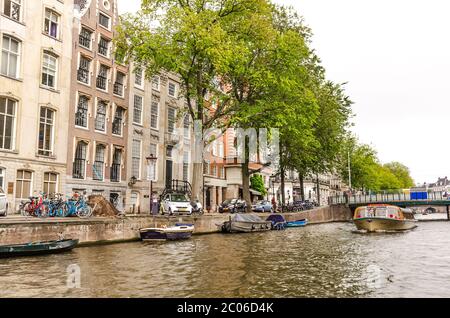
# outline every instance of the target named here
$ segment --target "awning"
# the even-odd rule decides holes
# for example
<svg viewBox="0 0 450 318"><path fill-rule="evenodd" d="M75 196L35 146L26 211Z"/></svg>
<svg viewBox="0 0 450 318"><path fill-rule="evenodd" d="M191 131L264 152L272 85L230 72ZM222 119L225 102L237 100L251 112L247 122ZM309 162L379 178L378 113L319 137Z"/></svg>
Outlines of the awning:
<svg viewBox="0 0 450 318"><path fill-rule="evenodd" d="M263 196L261 195L263 194L255 190L251 189L250 190L251 194L259 196Z"/></svg>

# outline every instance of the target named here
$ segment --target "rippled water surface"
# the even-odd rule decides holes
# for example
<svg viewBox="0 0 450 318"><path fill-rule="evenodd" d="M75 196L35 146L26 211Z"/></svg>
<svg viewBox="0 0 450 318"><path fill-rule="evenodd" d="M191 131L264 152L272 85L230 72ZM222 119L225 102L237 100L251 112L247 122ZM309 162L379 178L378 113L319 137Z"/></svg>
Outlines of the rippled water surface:
<svg viewBox="0 0 450 318"><path fill-rule="evenodd" d="M161 243L135 243L77 248L65 254L11 259L0 259L0 297L20 296L28 297L259 297L450 297L450 222L423 222L415 230L404 233L371 235L355 233L352 223L337 223L311 226L279 232L233 235L215 235L197 236L188 241ZM80 289L67 288L67 266L76 264L81 268Z"/></svg>

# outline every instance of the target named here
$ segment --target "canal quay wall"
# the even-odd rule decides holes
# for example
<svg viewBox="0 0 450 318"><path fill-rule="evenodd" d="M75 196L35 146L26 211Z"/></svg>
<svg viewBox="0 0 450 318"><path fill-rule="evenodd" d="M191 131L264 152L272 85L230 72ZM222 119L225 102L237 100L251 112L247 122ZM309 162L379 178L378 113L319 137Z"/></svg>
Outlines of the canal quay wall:
<svg viewBox="0 0 450 318"><path fill-rule="evenodd" d="M0 245L25 243L38 241L55 240L59 238L61 233L66 238L78 238L81 245L85 245L134 241L139 239L139 229L147 227L157 227L174 225L176 223L184 223L195 224L195 234L208 234L220 232L218 226L230 218L230 214L206 214L202 216L176 217L132 215L121 218L92 218L88 219L68 218L40 219L17 217L0 219ZM325 207L297 213L283 213L287 221L293 221L305 218L309 220L309 224L315 224L347 221L351 220L351 212L349 208L344 205ZM257 214L265 219L269 214Z"/></svg>

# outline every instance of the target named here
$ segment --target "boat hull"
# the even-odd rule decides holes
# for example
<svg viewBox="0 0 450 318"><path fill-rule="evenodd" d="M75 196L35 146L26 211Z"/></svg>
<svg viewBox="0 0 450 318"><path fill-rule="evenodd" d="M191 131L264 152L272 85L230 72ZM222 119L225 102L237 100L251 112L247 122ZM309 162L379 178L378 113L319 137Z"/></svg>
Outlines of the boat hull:
<svg viewBox="0 0 450 318"><path fill-rule="evenodd" d="M369 232L386 231L404 231L412 229L417 227L417 220L400 220L384 218L362 218L360 219L354 219L354 222L358 230L364 230Z"/></svg>
<svg viewBox="0 0 450 318"><path fill-rule="evenodd" d="M290 228L291 227L303 227L307 225L307 220L301 220L297 221L287 222L286 227Z"/></svg>
<svg viewBox="0 0 450 318"><path fill-rule="evenodd" d="M60 253L65 252L71 250L78 245L79 240L62 240L60 241L56 241L40 242L25 244L20 244L4 246L0 246L0 258L14 257L23 256L29 256L49 254Z"/></svg>
<svg viewBox="0 0 450 318"><path fill-rule="evenodd" d="M194 229L193 227L178 227L176 228L149 228L140 230L140 236L141 240L146 241L156 241L177 240L184 240L188 239L192 236Z"/></svg>
<svg viewBox="0 0 450 318"><path fill-rule="evenodd" d="M268 221L260 222L253 222L233 221L228 221L224 223L222 227L222 231L226 233L245 233L258 232L271 231L272 229L272 222Z"/></svg>

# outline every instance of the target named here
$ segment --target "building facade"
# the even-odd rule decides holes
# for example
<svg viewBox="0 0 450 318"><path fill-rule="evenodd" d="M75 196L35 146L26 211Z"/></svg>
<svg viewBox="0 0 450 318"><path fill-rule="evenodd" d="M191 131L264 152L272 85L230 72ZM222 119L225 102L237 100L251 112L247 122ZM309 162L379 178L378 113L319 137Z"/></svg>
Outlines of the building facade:
<svg viewBox="0 0 450 318"><path fill-rule="evenodd" d="M72 60L72 34L73 5L67 1L41 0L0 0L0 36L2 52L0 64L0 185L7 194L10 205L10 213L16 212L19 202L41 192L63 192L66 170L69 106L71 82L69 70Z"/></svg>
<svg viewBox="0 0 450 318"><path fill-rule="evenodd" d="M153 76L149 80L140 67L133 67L129 75L129 85L130 90L129 101L130 108L128 120L128 160L127 174L129 178L125 206L126 213L148 213L150 209L150 178L152 178L152 185L153 196L158 199L165 188L170 186L172 180L183 180L191 182L192 178L192 167L190 163L191 153L191 126L190 118L186 113L184 100L180 93L180 81L177 75L169 73L163 73ZM156 158L154 165L147 159L152 155Z"/></svg>
<svg viewBox="0 0 450 318"><path fill-rule="evenodd" d="M102 195L112 201L119 209L123 209L127 188L127 152L128 122L129 110L128 67L120 63L114 58L112 41L114 37L115 28L118 23L118 12L116 0L93 0L91 1L75 1L80 7L79 18L75 19L72 31L72 61L70 69L71 81L68 122L67 155L67 168L66 193L86 191L90 194L97 194Z"/></svg>

